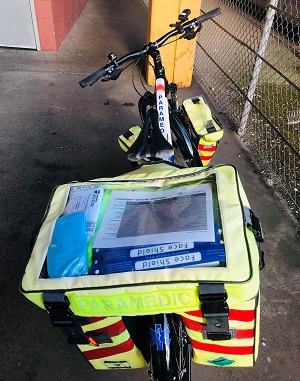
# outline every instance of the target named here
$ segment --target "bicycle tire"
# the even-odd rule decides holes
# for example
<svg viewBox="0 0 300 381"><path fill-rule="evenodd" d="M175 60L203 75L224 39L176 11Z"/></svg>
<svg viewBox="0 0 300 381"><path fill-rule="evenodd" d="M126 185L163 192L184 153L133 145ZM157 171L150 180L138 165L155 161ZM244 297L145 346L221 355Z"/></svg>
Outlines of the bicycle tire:
<svg viewBox="0 0 300 381"><path fill-rule="evenodd" d="M197 166L201 165L197 151L194 146L192 142L179 119L174 116L171 111L170 116L173 115L170 119L171 135L172 140L172 144L174 151L174 163L182 167L190 167ZM140 116L142 123L145 123L147 113L149 109L155 105L155 95L150 92L146 92L144 96L140 97L138 104L138 108Z"/></svg>
<svg viewBox="0 0 300 381"><path fill-rule="evenodd" d="M174 314L164 314L154 315L153 318L151 333L152 337L151 342L151 371L150 369L151 380L156 381L191 381L191 368L192 348L190 343L183 323L180 315Z"/></svg>

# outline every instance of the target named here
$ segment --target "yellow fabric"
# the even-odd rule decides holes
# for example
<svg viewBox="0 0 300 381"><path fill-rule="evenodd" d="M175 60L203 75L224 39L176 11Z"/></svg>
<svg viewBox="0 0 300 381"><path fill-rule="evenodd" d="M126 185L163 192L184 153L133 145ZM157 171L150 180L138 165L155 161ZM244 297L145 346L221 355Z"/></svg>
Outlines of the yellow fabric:
<svg viewBox="0 0 300 381"><path fill-rule="evenodd" d="M254 365L253 356L252 354L246 355L240 356L242 355L234 355L230 354L223 355L219 353L209 352L204 351L196 349L194 349L193 352L193 359L192 357L193 362L197 363L198 364L216 366L216 364L212 362L223 357L225 359L229 362L227 366L234 367L251 367ZM222 365L222 367L226 367L226 365Z"/></svg>
<svg viewBox="0 0 300 381"><path fill-rule="evenodd" d="M124 315L128 316L145 315L160 313L180 312L195 309L199 307L199 298L197 292L197 287L192 288L184 288L184 286L180 286L180 289L172 289L172 287L168 290L157 290L153 289L146 292L130 292L115 294L111 294L107 296L100 295L88 296L69 295L72 311L81 316L97 316Z"/></svg>
<svg viewBox="0 0 300 381"><path fill-rule="evenodd" d="M213 142L219 141L223 136L223 131L221 127L214 120L212 116L211 111L208 105L207 105L203 96L198 97L199 102L194 104L191 98L183 100L183 106L195 130L200 137L205 137L205 140ZM212 123L216 131L214 132L209 132L207 129L208 122Z"/></svg>
<svg viewBox="0 0 300 381"><path fill-rule="evenodd" d="M125 352L114 355L107 356L92 360L88 360L95 369L118 369L137 368L141 368L147 365L142 354L136 346L134 345L133 349ZM130 339L129 331L125 330L121 334L115 335L110 335L110 339L114 342L110 343L99 344L99 346L95 346L91 344L77 345L79 349L83 352L97 351L99 349L106 349L112 348L126 342L126 341ZM104 329L105 333L105 328L110 326L120 321L122 319L119 317L110 317L105 319L86 325L82 327L84 332L90 332L101 329Z"/></svg>
<svg viewBox="0 0 300 381"><path fill-rule="evenodd" d="M94 368L100 370L105 370L112 369L110 370L125 369L129 369L142 368L148 365L147 364L140 351L136 346L130 351L111 356L93 360L88 360Z"/></svg>
<svg viewBox="0 0 300 381"><path fill-rule="evenodd" d="M43 308L42 295L42 290L65 290L75 310L79 307L79 299L81 308L85 303L81 301L86 297L86 305L90 306L90 301L108 297L118 298L118 295L144 294L153 292L153 296L166 292L171 296L173 292L177 295L187 290L195 295L200 281L213 281L224 282L229 296L228 303L235 303L253 298L256 294L259 286L258 262L259 258L255 239L252 232L246 229L241 210L240 197L244 206L249 206L248 202L234 167L228 166L218 166L206 168L200 168L176 169L168 164L145 166L127 174L111 179L95 179L93 183L101 184L104 188L123 189L141 189L166 187L200 181L212 174L216 176L218 195L227 260L226 267L188 267L138 272L126 272L119 276L115 274L49 279L40 278L40 274L47 255L47 251L56 219L62 212L66 203L70 187L73 183L63 185L57 188L53 196L47 217L42 226L26 269L22 284L22 292L32 301ZM124 314L125 304L123 308L116 309L115 314ZM98 316L102 316L105 311L99 309ZM183 311L179 303L176 307L178 311ZM195 299L191 299L191 306L195 304ZM86 307L86 311L90 311L91 307ZM154 308L158 313L157 303ZM162 306L164 312L167 306Z"/></svg>
<svg viewBox="0 0 300 381"><path fill-rule="evenodd" d="M121 148L124 152L127 152L129 148L136 140L139 135L140 131L141 131L141 127L137 126L134 126L128 129L133 134L126 138L122 133L118 138L118 142ZM126 132L128 132L127 130Z"/></svg>

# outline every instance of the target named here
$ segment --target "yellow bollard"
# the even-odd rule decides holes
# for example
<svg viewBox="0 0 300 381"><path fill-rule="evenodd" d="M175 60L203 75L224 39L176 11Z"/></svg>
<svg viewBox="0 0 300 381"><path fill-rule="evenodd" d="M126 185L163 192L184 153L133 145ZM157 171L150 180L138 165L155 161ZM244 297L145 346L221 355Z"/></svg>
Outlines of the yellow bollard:
<svg viewBox="0 0 300 381"><path fill-rule="evenodd" d="M147 42L155 40L170 30L169 24L174 23L178 20L178 15L185 9L191 9L191 14L189 20L200 15L200 9L202 0L149 0L148 27ZM191 86L196 44L196 38L189 41L182 39L178 41L161 48L162 61L166 71L166 75L169 82L175 82L180 87L187 87ZM152 68L148 66L146 73L147 77L147 83L150 85L154 85L155 80Z"/></svg>

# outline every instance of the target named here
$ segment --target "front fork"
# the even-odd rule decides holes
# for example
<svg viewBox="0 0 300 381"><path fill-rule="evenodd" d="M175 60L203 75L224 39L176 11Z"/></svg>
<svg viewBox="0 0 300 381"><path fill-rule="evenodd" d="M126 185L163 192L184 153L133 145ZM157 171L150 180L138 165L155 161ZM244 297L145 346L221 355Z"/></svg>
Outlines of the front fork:
<svg viewBox="0 0 300 381"><path fill-rule="evenodd" d="M151 345L151 368L150 372L151 380L156 381L179 381L184 379L188 379L186 373L184 377L180 372L190 372L189 364L183 364L186 358L185 354L188 349L188 344L187 339L182 331L182 324L181 317L176 314L159 314L152 316L150 329L151 339L150 343Z"/></svg>

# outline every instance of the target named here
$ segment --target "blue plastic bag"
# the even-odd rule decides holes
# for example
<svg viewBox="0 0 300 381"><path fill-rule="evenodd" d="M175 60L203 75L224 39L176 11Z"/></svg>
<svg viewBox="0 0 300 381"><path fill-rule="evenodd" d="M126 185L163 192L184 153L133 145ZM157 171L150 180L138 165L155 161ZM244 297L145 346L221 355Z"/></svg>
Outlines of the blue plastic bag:
<svg viewBox="0 0 300 381"><path fill-rule="evenodd" d="M87 227L85 214L84 211L60 217L56 221L51 242L48 249L47 262L48 276L51 278L70 277L86 275L88 272L88 261L87 238Z"/></svg>

